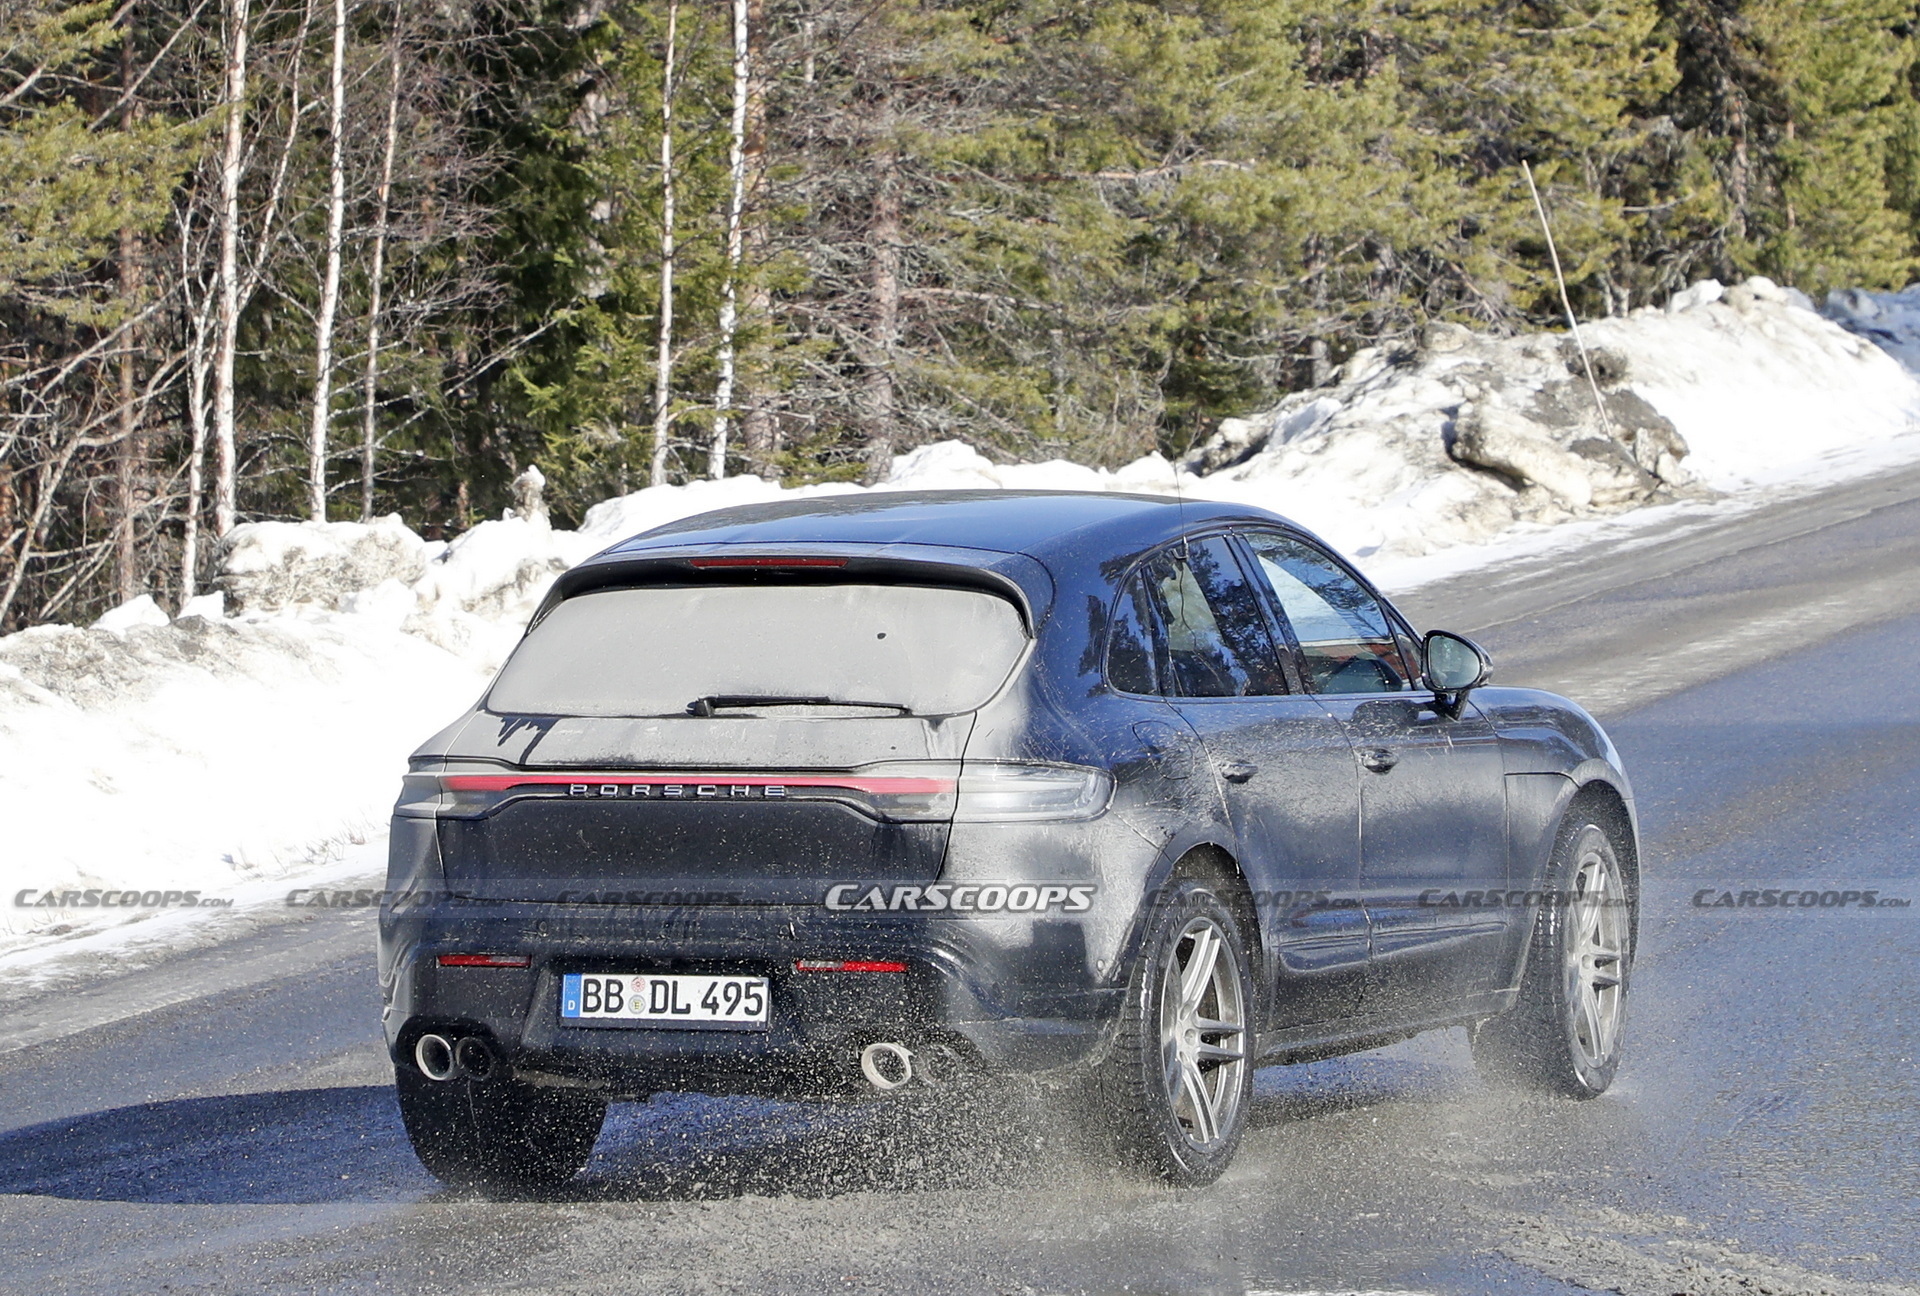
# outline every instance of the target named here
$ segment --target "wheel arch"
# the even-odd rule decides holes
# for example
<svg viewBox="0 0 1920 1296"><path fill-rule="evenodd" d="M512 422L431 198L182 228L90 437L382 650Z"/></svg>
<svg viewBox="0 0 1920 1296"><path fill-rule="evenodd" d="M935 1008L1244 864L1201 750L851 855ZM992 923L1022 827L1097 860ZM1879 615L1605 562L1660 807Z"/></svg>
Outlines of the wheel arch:
<svg viewBox="0 0 1920 1296"><path fill-rule="evenodd" d="M1572 818L1585 813L1602 821L1601 826L1610 829L1619 855L1628 894L1630 922L1636 942L1640 901L1641 855L1636 820L1631 803L1622 791L1605 778L1594 778L1578 786L1561 818L1561 832Z"/></svg>
<svg viewBox="0 0 1920 1296"><path fill-rule="evenodd" d="M1271 1007L1272 979L1267 963L1267 945L1260 929L1260 920L1251 885L1234 853L1215 840L1202 840L1165 855L1154 884L1148 890L1148 900L1182 879L1191 878L1213 882L1240 921L1248 947L1246 951L1254 994L1255 1021L1265 1022ZM1133 959L1140 956L1140 942L1148 926L1148 906L1143 905L1130 944Z"/></svg>
<svg viewBox="0 0 1920 1296"><path fill-rule="evenodd" d="M1549 869L1576 822L1583 819L1595 820L1613 838L1620 860L1628 901L1629 933L1637 949L1640 906L1640 853L1636 820L1631 802L1624 792L1603 775L1569 786L1551 823L1551 831L1543 838L1547 848L1536 867L1529 889L1544 890L1550 885ZM1515 931L1512 970L1507 980L1509 988L1520 987L1532 955L1534 918L1530 913L1525 925Z"/></svg>

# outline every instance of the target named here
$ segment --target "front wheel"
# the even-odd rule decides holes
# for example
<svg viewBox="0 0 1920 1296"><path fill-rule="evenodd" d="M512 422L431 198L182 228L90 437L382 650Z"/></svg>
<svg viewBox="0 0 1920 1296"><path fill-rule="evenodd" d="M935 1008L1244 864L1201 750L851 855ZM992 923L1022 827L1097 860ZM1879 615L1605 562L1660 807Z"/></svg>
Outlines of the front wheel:
<svg viewBox="0 0 1920 1296"><path fill-rule="evenodd" d="M532 1086L504 1076L481 1082L464 1079L432 1081L404 1062L395 1067L396 1091L404 1126L421 1163L439 1179L456 1187L508 1192L548 1189L564 1184L585 1166L604 1121L607 1103L596 1091Z"/></svg>
<svg viewBox="0 0 1920 1296"><path fill-rule="evenodd" d="M1580 1099L1596 1097L1610 1087L1620 1060L1634 934L1627 880L1613 836L1599 823L1581 815L1571 820L1560 835L1549 874L1550 901L1538 910L1517 1006L1473 1032L1473 1055L1479 1070L1490 1079Z"/></svg>
<svg viewBox="0 0 1920 1296"><path fill-rule="evenodd" d="M1199 1186L1214 1181L1230 1163L1245 1129L1252 1076L1251 983L1247 944L1233 909L1205 882L1189 878L1176 885L1168 902L1158 909L1145 947L1131 980L1113 1051L1104 1064L1099 1091L1103 1117L1128 1161L1177 1186Z"/></svg>

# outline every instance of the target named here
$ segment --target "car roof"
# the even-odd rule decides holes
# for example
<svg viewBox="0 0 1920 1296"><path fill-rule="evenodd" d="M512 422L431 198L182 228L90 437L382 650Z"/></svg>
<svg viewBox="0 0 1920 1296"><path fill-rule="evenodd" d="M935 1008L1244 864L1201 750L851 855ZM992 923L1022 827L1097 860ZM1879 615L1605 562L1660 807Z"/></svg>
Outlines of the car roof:
<svg viewBox="0 0 1920 1296"><path fill-rule="evenodd" d="M652 529L608 549L606 557L638 556L651 550L720 545L919 545L1025 554L1045 562L1049 556L1093 546L1114 553L1143 548L1206 524L1234 521L1292 524L1275 514L1246 505L1144 494L1024 490L956 490L952 491L880 491L820 496L729 508L692 516Z"/></svg>

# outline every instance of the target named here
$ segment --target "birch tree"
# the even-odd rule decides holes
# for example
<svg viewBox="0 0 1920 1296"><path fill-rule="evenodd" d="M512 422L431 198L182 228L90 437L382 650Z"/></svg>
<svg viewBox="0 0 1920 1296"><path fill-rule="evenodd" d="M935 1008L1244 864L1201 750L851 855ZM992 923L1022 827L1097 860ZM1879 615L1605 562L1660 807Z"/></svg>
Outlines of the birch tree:
<svg viewBox="0 0 1920 1296"><path fill-rule="evenodd" d="M660 291L652 458L649 484L656 486L666 485L672 416L673 334L674 281L676 246L676 196L673 129L679 0L669 0L664 52L661 112L660 161L662 200L660 250Z"/></svg>
<svg viewBox="0 0 1920 1296"><path fill-rule="evenodd" d="M748 0L732 0L732 107L729 136L729 192L726 228L726 267L719 320L720 338L710 473L715 480L725 477L735 381L739 282L744 248L742 222L746 183L746 136L751 78Z"/></svg>
<svg viewBox="0 0 1920 1296"><path fill-rule="evenodd" d="M376 469L378 395L383 297L387 243L390 231L392 181L397 146L402 60L400 0L395 0L381 166L375 197L375 226L369 271L365 365L362 384L361 491L360 520L369 522L373 518Z"/></svg>
<svg viewBox="0 0 1920 1296"><path fill-rule="evenodd" d="M329 87L329 196L325 246L325 264L318 317L316 321L315 374L309 437L308 506L311 520L326 521L327 513L326 473L331 406L335 320L339 302L343 232L346 198L344 149L347 18L346 0L333 0L333 33Z"/></svg>

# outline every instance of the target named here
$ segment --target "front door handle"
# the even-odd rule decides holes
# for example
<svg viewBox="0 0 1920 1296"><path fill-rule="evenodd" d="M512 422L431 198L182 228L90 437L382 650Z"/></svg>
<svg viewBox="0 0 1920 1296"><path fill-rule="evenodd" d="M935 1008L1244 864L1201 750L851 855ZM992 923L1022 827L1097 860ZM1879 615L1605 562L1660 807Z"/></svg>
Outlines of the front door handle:
<svg viewBox="0 0 1920 1296"><path fill-rule="evenodd" d="M1246 783L1257 771L1257 765L1244 761L1228 761L1221 763L1219 767L1221 775L1230 783L1241 784Z"/></svg>
<svg viewBox="0 0 1920 1296"><path fill-rule="evenodd" d="M1397 753L1381 748L1365 749L1361 755L1361 764L1371 772L1383 775L1394 768L1398 761Z"/></svg>

